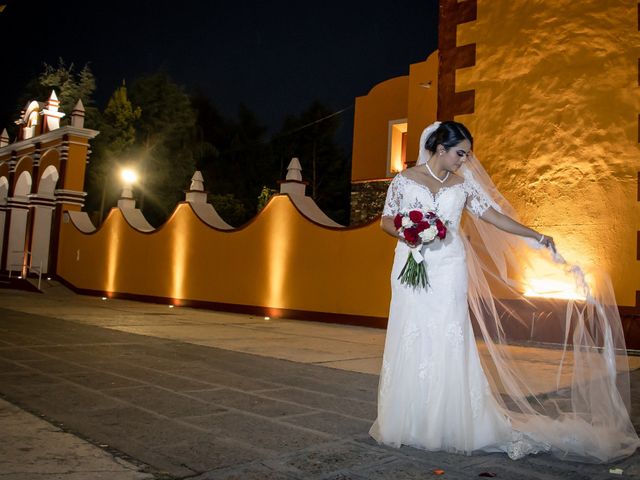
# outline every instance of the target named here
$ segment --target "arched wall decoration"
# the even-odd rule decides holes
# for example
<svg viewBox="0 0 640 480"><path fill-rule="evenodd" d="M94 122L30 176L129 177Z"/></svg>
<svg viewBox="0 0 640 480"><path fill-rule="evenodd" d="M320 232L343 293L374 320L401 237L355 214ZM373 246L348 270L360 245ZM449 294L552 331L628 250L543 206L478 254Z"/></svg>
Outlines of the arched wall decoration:
<svg viewBox="0 0 640 480"><path fill-rule="evenodd" d="M84 185L85 171L90 150L89 143L99 132L84 128L84 107L79 100L69 116L60 110L60 102L53 90L46 102L29 101L16 122L18 126L17 136L12 141L5 129L0 135L0 176L6 177L8 184L8 200L0 221L0 272L14 269L16 263L21 263L23 274L33 273L34 255L36 263L50 269L48 273L55 273L56 251L58 247L59 226L63 219L63 211L68 210L76 211L81 209L85 198ZM25 173L30 176L31 181L26 183ZM17 259L22 250L22 259Z"/></svg>

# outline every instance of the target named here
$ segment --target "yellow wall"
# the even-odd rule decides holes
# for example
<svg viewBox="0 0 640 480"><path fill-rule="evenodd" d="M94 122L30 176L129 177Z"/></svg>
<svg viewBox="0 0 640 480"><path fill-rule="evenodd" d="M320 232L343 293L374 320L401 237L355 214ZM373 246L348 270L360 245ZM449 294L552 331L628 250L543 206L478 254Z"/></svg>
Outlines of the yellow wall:
<svg viewBox="0 0 640 480"><path fill-rule="evenodd" d="M301 215L286 194L274 197L250 224L240 230L218 231L203 223L187 203L180 204L169 221L155 233L141 233L129 226L119 209L113 209L101 228L92 234L83 234L70 222L62 224L57 274L77 288L108 292L123 292L140 295L317 312L328 312L386 318L390 299L389 278L395 241L381 231L377 222L360 228L351 229L325 228L313 223Z"/></svg>
<svg viewBox="0 0 640 480"><path fill-rule="evenodd" d="M352 168L352 181L381 179L389 177L386 169L387 163L389 135L389 121L407 119L408 126L406 159L409 164L417 159L419 137L424 127L436 120L437 98L438 54L436 50L426 61L410 65L409 75L388 80L377 85L365 96L356 98L353 145ZM424 87L429 84L429 88Z"/></svg>
<svg viewBox="0 0 640 480"><path fill-rule="evenodd" d="M595 262L607 269L613 279L619 305L635 305L635 291L640 288L640 270L636 257L636 233L640 228L640 213L637 202L637 173L640 169L640 149L638 145L638 114L640 110L640 93L638 85L638 59L640 55L640 38L638 30L637 1L559 0L553 2L500 0L477 0L477 21L458 25L458 45L476 43L476 66L457 71L456 91L475 89L475 113L455 118L469 126L476 139L475 151L499 187L513 203L525 223L554 236L561 252L569 259L587 264Z"/></svg>
<svg viewBox="0 0 640 480"><path fill-rule="evenodd" d="M407 118L409 76L404 76L388 80L377 85L365 96L356 98L354 128L352 164L352 181L380 179L388 177L386 169L388 151L389 121Z"/></svg>
<svg viewBox="0 0 640 480"><path fill-rule="evenodd" d="M416 162L419 149L419 138L424 128L428 125L436 121L437 117L438 51L430 55L426 61L410 65L409 85L408 126L407 157L407 162ZM425 84L430 84L430 88L425 88Z"/></svg>

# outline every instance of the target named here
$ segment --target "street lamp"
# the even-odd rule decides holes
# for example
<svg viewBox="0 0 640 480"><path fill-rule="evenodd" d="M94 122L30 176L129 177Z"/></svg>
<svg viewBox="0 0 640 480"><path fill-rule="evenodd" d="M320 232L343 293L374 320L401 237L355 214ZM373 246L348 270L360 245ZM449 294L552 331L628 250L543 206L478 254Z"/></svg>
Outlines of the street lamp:
<svg viewBox="0 0 640 480"><path fill-rule="evenodd" d="M136 171L131 168L123 168L120 173L121 178L125 186L130 186L137 182L138 178L138 175Z"/></svg>
<svg viewBox="0 0 640 480"><path fill-rule="evenodd" d="M122 209L123 208L135 208L135 201L133 197L132 185L137 182L138 178L138 174L134 169L130 168L123 168L120 172L120 177L123 183L123 187L120 199L118 201L118 207Z"/></svg>

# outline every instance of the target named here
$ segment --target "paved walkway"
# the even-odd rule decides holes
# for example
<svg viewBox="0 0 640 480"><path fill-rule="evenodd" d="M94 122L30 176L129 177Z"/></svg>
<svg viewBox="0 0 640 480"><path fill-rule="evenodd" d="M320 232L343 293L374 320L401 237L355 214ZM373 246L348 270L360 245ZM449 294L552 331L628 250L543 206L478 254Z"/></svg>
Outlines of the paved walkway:
<svg viewBox="0 0 640 480"><path fill-rule="evenodd" d="M56 287L44 295L0 290L0 395L11 404L0 403L0 479L190 478L205 479L412 479L432 477L434 468L446 470L440 478L452 479L473 478L486 471L507 479L594 478L640 478L640 453L616 465L624 470L623 476L608 473L612 465L590 465L561 462L546 454L513 462L501 453L468 457L378 446L366 433L374 417L378 376L366 372L377 372L385 334L379 330L306 322L266 320L254 317L77 296ZM640 376L633 374L636 410L640 411Z"/></svg>

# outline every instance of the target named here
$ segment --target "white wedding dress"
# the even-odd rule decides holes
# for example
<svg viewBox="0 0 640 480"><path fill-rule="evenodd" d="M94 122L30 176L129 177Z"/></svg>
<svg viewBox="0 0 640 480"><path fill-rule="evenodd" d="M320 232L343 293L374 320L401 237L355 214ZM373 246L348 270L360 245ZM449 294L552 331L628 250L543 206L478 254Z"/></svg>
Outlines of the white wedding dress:
<svg viewBox="0 0 640 480"><path fill-rule="evenodd" d="M490 207L516 220L518 215L475 157L469 156L457 172L464 182L442 187L436 192L400 173L395 176L388 189L383 215L389 216L415 209L436 212L448 225L446 238L421 246L430 285L422 290L403 285L398 278L411 249L403 242L397 243L391 275L392 296L378 394L378 415L369 433L380 443L396 447L410 445L418 448L469 454L477 451L504 452L514 459L546 450L564 460L605 463L628 457L640 447L640 440L630 417L629 365L623 328L610 275L596 265L588 269L564 259L558 251L542 248L536 241L504 232L478 218ZM437 121L422 131L417 165L426 164L429 158L425 143L441 124ZM473 328L481 335L484 356L479 355ZM568 288L573 297L558 296L558 284ZM464 207L472 214L460 226ZM541 345L549 362L539 359ZM531 289L533 279L538 287Z"/></svg>
<svg viewBox="0 0 640 480"><path fill-rule="evenodd" d="M549 445L514 429L510 417L494 398L481 364L472 328L467 300L467 268L465 247L461 238L460 223L464 207L478 217L491 205L491 201L478 187L472 178L465 178L463 183L443 187L434 194L425 186L399 173L391 182L383 212L383 216L395 216L398 212L416 209L436 212L443 221L449 221L446 239L422 246L430 286L426 289L414 289L403 284L397 279L411 249L404 243L398 241L391 275L392 295L378 395L378 416L369 433L379 442L396 447L408 445L427 450L439 450L467 454L476 451L505 451L513 459L549 449Z"/></svg>

